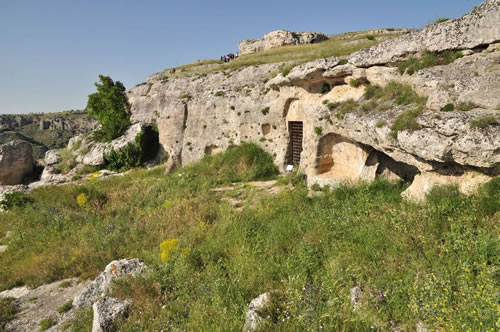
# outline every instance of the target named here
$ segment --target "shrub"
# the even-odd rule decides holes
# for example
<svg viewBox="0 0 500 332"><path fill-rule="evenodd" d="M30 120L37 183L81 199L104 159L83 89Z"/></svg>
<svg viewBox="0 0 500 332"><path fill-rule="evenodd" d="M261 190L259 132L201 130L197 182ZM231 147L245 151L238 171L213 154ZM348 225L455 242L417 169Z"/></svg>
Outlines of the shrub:
<svg viewBox="0 0 500 332"><path fill-rule="evenodd" d="M261 113L264 115L267 115L268 114L270 109L269 107L264 107L266 108L261 109Z"/></svg>
<svg viewBox="0 0 500 332"><path fill-rule="evenodd" d="M191 94L187 93L185 93L179 96L180 99L188 99L188 100L192 99L192 98Z"/></svg>
<svg viewBox="0 0 500 332"><path fill-rule="evenodd" d="M454 104L450 103L447 104L441 108L441 111L448 112L454 111L455 107Z"/></svg>
<svg viewBox="0 0 500 332"><path fill-rule="evenodd" d="M367 38L369 40L375 40L375 36L371 35L367 35L366 39Z"/></svg>
<svg viewBox="0 0 500 332"><path fill-rule="evenodd" d="M385 120L378 120L375 125L376 128L380 128L385 126L387 123L387 121Z"/></svg>
<svg viewBox="0 0 500 332"><path fill-rule="evenodd" d="M456 106L456 109L460 111L469 111L473 109L478 107L478 105L472 102L468 101L467 102L461 101L463 102L459 102Z"/></svg>
<svg viewBox="0 0 500 332"><path fill-rule="evenodd" d="M390 135L394 138L398 137L396 132L406 130L411 133L415 131L420 129L421 127L416 120L418 116L422 114L422 108L416 108L414 109L407 110L400 114L394 121L391 127L391 131Z"/></svg>
<svg viewBox="0 0 500 332"><path fill-rule="evenodd" d="M450 20L450 18L444 17L439 17L441 18L437 18L433 23L434 24L439 24Z"/></svg>
<svg viewBox="0 0 500 332"><path fill-rule="evenodd" d="M44 331L47 330L53 326L57 324L57 323L54 319L50 318L46 318L46 319L41 320L39 324L40 330L40 331Z"/></svg>
<svg viewBox="0 0 500 332"><path fill-rule="evenodd" d="M76 200L78 205L83 208L87 210L92 210L96 211L102 209L108 200L106 195L97 189L93 184L89 186L82 186L77 188L78 194Z"/></svg>
<svg viewBox="0 0 500 332"><path fill-rule="evenodd" d="M226 94L222 91L217 91L215 94L216 97L220 97L225 95Z"/></svg>
<svg viewBox="0 0 500 332"><path fill-rule="evenodd" d="M64 304L56 309L58 313L63 314L61 313L65 313L71 310L73 306L72 303L72 301L69 301Z"/></svg>
<svg viewBox="0 0 500 332"><path fill-rule="evenodd" d="M287 76L290 72L296 65L297 64L287 64L289 65L284 65L280 66L279 71L283 76Z"/></svg>
<svg viewBox="0 0 500 332"><path fill-rule="evenodd" d="M66 174L70 171L76 166L76 162L75 157L71 151L65 148L65 149L60 150L60 160L59 164L57 164L56 168L56 172L63 173L61 174Z"/></svg>
<svg viewBox="0 0 500 332"><path fill-rule="evenodd" d="M355 79L351 80L349 84L351 87L355 87L356 88L360 86L361 84L362 83L358 80Z"/></svg>
<svg viewBox="0 0 500 332"><path fill-rule="evenodd" d="M321 94L325 94L329 92L330 92L331 88L329 83L325 82L322 85L320 90Z"/></svg>
<svg viewBox="0 0 500 332"><path fill-rule="evenodd" d="M345 115L346 114L355 110L359 105L357 102L352 99L348 99L348 100L338 103L338 104L336 108L338 111L336 115L337 119L343 119Z"/></svg>
<svg viewBox="0 0 500 332"><path fill-rule="evenodd" d="M3 199L0 203L2 209L7 210L11 209L14 207L21 207L29 203L33 203L33 199L27 196L22 192L12 192L14 193L9 193L5 194Z"/></svg>
<svg viewBox="0 0 500 332"><path fill-rule="evenodd" d="M487 115L489 116L484 116L479 118L470 120L469 123L470 128L486 128L487 126L497 124L497 121L495 117L491 115Z"/></svg>
<svg viewBox="0 0 500 332"><path fill-rule="evenodd" d="M0 298L0 331L3 331L3 324L4 324L15 318L15 299L10 297L5 297L7 298Z"/></svg>
<svg viewBox="0 0 500 332"><path fill-rule="evenodd" d="M382 88L378 85L368 85L365 90L364 95L363 95L366 100L368 100L375 97L379 98L382 94Z"/></svg>
<svg viewBox="0 0 500 332"><path fill-rule="evenodd" d="M408 75L412 75L416 72L422 69L432 67L438 65L446 65L451 63L464 55L461 51L448 51L450 50L439 53L435 53L427 51L419 58L412 57L402 62L398 67L398 72L401 74L407 73Z"/></svg>
<svg viewBox="0 0 500 332"><path fill-rule="evenodd" d="M95 83L97 89L96 93L89 95L87 104L88 116L96 118L100 122L101 126L95 137L101 140L110 141L122 135L129 126L130 122L129 103L124 91L126 91L124 85L118 81L115 82L108 76L99 75L100 83Z"/></svg>
<svg viewBox="0 0 500 332"><path fill-rule="evenodd" d="M314 132L317 136L321 136L323 131L321 127L316 127L314 128Z"/></svg>
<svg viewBox="0 0 500 332"><path fill-rule="evenodd" d="M104 156L104 160L107 168L114 171L121 172L125 171L131 168L138 167L143 163L155 157L159 147L158 131L156 127L152 126L153 127L146 127L135 136L134 143L130 143L116 151L112 149L109 154Z"/></svg>
<svg viewBox="0 0 500 332"><path fill-rule="evenodd" d="M344 58L342 59L340 59L338 65L344 65L348 63L348 59Z"/></svg>
<svg viewBox="0 0 500 332"><path fill-rule="evenodd" d="M329 111L333 111L339 104L339 103L334 102L329 102L327 105L327 109L328 107Z"/></svg>
<svg viewBox="0 0 500 332"><path fill-rule="evenodd" d="M327 99L323 100L322 103L323 105L327 105L329 102L329 100Z"/></svg>
<svg viewBox="0 0 500 332"><path fill-rule="evenodd" d="M362 104L361 108L361 112L362 111L366 113L376 109L377 107L377 102L374 100L372 100L366 103Z"/></svg>

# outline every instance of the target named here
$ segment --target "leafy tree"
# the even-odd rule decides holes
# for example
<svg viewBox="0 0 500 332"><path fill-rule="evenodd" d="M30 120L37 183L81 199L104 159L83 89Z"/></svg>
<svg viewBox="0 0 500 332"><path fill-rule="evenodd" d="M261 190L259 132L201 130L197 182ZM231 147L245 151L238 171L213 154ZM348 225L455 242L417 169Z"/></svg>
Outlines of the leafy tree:
<svg viewBox="0 0 500 332"><path fill-rule="evenodd" d="M129 103L125 94L125 86L119 81L114 82L109 76L99 75L100 82L95 83L98 92L89 95L86 109L89 111L89 117L94 117L100 122L101 128L96 134L96 138L105 141L109 141L122 135L130 125Z"/></svg>

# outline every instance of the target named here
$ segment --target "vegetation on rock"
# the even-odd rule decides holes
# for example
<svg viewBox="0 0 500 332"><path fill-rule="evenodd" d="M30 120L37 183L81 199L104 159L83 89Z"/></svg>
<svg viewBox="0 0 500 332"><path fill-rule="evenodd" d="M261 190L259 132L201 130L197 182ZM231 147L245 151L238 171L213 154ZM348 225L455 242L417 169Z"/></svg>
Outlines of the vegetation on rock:
<svg viewBox="0 0 500 332"><path fill-rule="evenodd" d="M412 57L402 62L398 67L398 72L401 74L405 74L412 75L422 69L431 67L439 65L446 65L451 63L457 59L464 56L461 51L445 51L441 53L435 53L426 51L421 58Z"/></svg>

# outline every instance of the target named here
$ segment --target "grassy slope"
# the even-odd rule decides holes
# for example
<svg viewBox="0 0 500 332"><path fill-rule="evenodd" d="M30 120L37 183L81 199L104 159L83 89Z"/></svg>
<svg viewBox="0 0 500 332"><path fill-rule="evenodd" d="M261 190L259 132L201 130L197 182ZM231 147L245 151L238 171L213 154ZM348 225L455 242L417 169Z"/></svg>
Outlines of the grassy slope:
<svg viewBox="0 0 500 332"><path fill-rule="evenodd" d="M228 63L221 63L217 60L207 60L195 62L191 64L176 67L176 73L169 74L167 69L163 74L164 76L173 77L203 74L223 70L237 70L249 66L292 61L297 64L321 58L336 56L343 56L348 55L360 49L372 46L380 42L376 40L369 40L364 36L357 36L344 39L336 38L332 38L321 43L281 47L251 54L243 55ZM395 37L400 35L396 33L392 35L386 34L384 36L391 37Z"/></svg>
<svg viewBox="0 0 500 332"><path fill-rule="evenodd" d="M0 256L0 289L24 283L34 285L71 276L94 277L113 259L128 257L142 257L154 270L148 278L120 282L114 292L116 296L135 298L134 309L129 319L121 323L121 330L155 330L176 327L204 331L241 330L249 300L264 292L274 290L277 301L267 311L269 328L284 331L315 330L321 326L328 330L369 330L371 325L383 330L393 325L414 328L417 319L423 320L428 326L478 330L495 327L500 308L495 293L499 286L498 271L498 214L500 191L498 178L477 196L463 197L453 188L436 189L427 203L415 205L404 201L399 196L405 185L380 182L340 188L311 198L302 182L296 179L297 187L292 191L285 189L275 197L247 186L242 196L249 197L242 212L235 211L224 198L238 196L239 192L216 194L209 189L233 182L272 177L275 173L269 156L249 145L209 158L164 177L162 168L151 171L135 170L124 176L88 183L82 187L72 186L42 188L30 194L35 203L0 214L0 233L13 229L15 234L7 253ZM364 293L360 311L354 312L350 308L349 290L358 284ZM161 261L159 246L165 239L170 249ZM91 322L91 315L87 312L81 315L79 326ZM77 198L86 192L87 200Z"/></svg>

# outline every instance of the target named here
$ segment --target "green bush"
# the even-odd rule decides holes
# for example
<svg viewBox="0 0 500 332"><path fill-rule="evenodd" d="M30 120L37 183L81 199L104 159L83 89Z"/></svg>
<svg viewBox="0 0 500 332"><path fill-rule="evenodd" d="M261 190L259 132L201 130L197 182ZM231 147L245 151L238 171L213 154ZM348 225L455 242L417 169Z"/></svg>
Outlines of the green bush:
<svg viewBox="0 0 500 332"><path fill-rule="evenodd" d="M342 59L340 59L338 65L344 65L348 63L348 59L344 58Z"/></svg>
<svg viewBox="0 0 500 332"><path fill-rule="evenodd" d="M100 83L94 83L97 88L97 93L89 95L86 108L88 112L89 117L94 117L101 123L101 129L97 131L96 138L106 141L110 141L122 135L130 125L130 115L129 110L130 106L127 98L125 94L126 89L122 83L118 81L115 82L108 76L99 75Z"/></svg>
<svg viewBox="0 0 500 332"><path fill-rule="evenodd" d="M411 133L415 131L420 129L421 127L416 120L418 116L422 114L423 111L422 108L416 108L414 109L406 110L397 117L394 121L391 127L391 133L390 133L393 138L397 138L397 132L400 131L406 130Z"/></svg>
<svg viewBox="0 0 500 332"><path fill-rule="evenodd" d="M62 305L63 306L58 307L56 311L61 314L67 312L72 309L73 305L72 306L72 301L69 301Z"/></svg>
<svg viewBox="0 0 500 332"><path fill-rule="evenodd" d="M57 323L54 319L50 318L46 318L46 319L41 320L39 324L40 330L40 331L44 331L47 330L53 326L57 324Z"/></svg>
<svg viewBox="0 0 500 332"><path fill-rule="evenodd" d="M155 157L159 147L158 131L156 127L145 127L141 132L136 135L134 143L130 143L116 151L113 148L108 155L104 155L105 164L108 169L119 172L125 171L131 168L138 167L143 163L154 158Z"/></svg>
<svg viewBox="0 0 500 332"><path fill-rule="evenodd" d="M385 126L387 123L387 121L385 120L378 120L376 123L376 128L380 128Z"/></svg>
<svg viewBox="0 0 500 332"><path fill-rule="evenodd" d="M454 111L455 107L454 104L450 103L447 104L441 108L441 111L447 112L451 112Z"/></svg>
<svg viewBox="0 0 500 332"><path fill-rule="evenodd" d="M367 38L369 40L375 40L375 36L371 35L367 35L366 39Z"/></svg>
<svg viewBox="0 0 500 332"><path fill-rule="evenodd" d="M15 299L10 297L6 297L8 298L0 298L0 331L4 331L3 326L5 324L15 318Z"/></svg>
<svg viewBox="0 0 500 332"><path fill-rule="evenodd" d="M469 123L470 128L485 128L491 125L497 124L497 121L495 117L491 115L487 115L489 116L484 116L479 118L470 120Z"/></svg>
<svg viewBox="0 0 500 332"><path fill-rule="evenodd" d="M377 97L378 98L382 96L382 88L378 85L368 85L365 90L364 94L364 98L367 100Z"/></svg>
<svg viewBox="0 0 500 332"><path fill-rule="evenodd" d="M348 100L338 103L336 108L338 112L337 111L336 117L339 119L343 119L345 115L346 114L355 110L359 105L356 101L352 99L348 99Z"/></svg>
<svg viewBox="0 0 500 332"><path fill-rule="evenodd" d="M269 107L266 107L262 109L261 112L263 115L267 115L269 113L270 109Z"/></svg>
<svg viewBox="0 0 500 332"><path fill-rule="evenodd" d="M355 87L356 88L360 86L361 84L362 83L358 80L355 79L351 80L349 84L351 87Z"/></svg>
<svg viewBox="0 0 500 332"><path fill-rule="evenodd" d="M478 105L472 102L468 101L467 102L461 101L463 102L459 102L456 106L456 109L460 111L469 111L473 109L478 107Z"/></svg>
<svg viewBox="0 0 500 332"><path fill-rule="evenodd" d="M12 192L14 193L9 193L5 194L3 199L0 203L2 209L7 210L11 209L14 207L21 207L25 205L33 202L33 199L29 197L25 194L22 192Z"/></svg>
<svg viewBox="0 0 500 332"><path fill-rule="evenodd" d="M317 136L321 136L323 131L324 130L320 127L316 127L314 128L314 132Z"/></svg>
<svg viewBox="0 0 500 332"><path fill-rule="evenodd" d="M220 97L225 95L226 94L222 91L218 91L214 94L216 97Z"/></svg>
<svg viewBox="0 0 500 332"><path fill-rule="evenodd" d="M296 65L297 64L287 64L289 65L284 65L280 66L279 71L283 76L287 76L290 72Z"/></svg>
<svg viewBox="0 0 500 332"><path fill-rule="evenodd" d="M412 57L402 62L398 67L398 71L401 75L405 73L412 75L416 72L422 69L432 67L438 65L446 65L451 63L457 59L464 56L461 51L450 51L448 50L441 53L435 53L427 51L423 54L420 58Z"/></svg>

